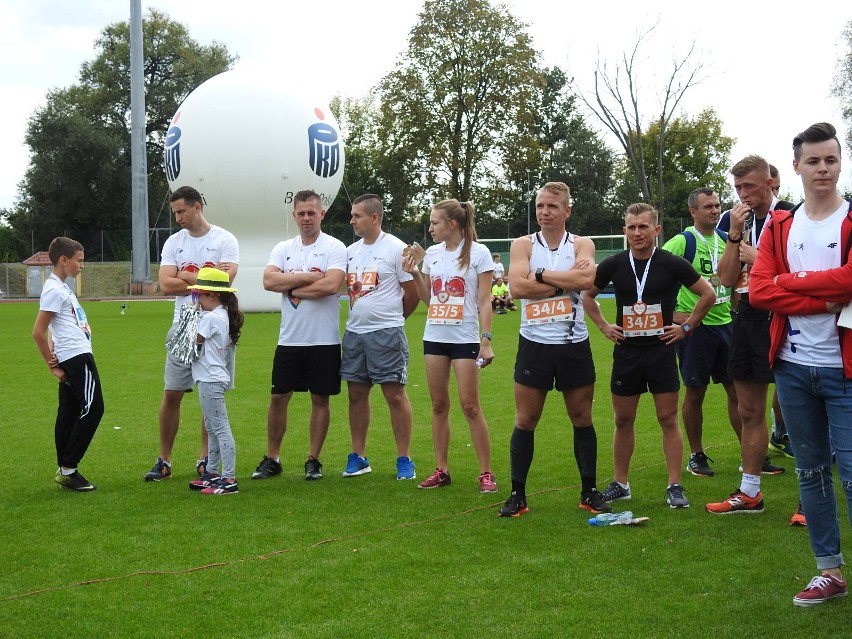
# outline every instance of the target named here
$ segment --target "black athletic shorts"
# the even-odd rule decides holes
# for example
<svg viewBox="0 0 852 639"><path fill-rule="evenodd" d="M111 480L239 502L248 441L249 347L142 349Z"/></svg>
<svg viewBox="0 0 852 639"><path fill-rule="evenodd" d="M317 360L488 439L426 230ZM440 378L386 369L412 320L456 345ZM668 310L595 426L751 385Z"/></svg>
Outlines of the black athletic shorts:
<svg viewBox="0 0 852 639"><path fill-rule="evenodd" d="M729 354L728 367L728 374L734 381L751 381L761 384L767 384L774 383L774 375L770 367L768 355L770 347L770 319L750 320L737 316L733 322L733 336Z"/></svg>
<svg viewBox="0 0 852 639"><path fill-rule="evenodd" d="M322 396L339 395L341 388L340 368L341 360L341 349L339 345L293 346L277 345L273 363L271 395L310 391L313 394Z"/></svg>
<svg viewBox="0 0 852 639"><path fill-rule="evenodd" d="M613 365L611 379L611 392L615 395L628 397L650 392L654 394L680 391L680 382L677 364L676 349L672 346L664 344L635 346L630 344L629 338L623 343L615 346L613 352Z"/></svg>
<svg viewBox="0 0 852 639"><path fill-rule="evenodd" d="M555 387L560 392L574 388L578 388L594 384L596 378L589 339L578 343L548 344L537 343L520 336L515 366L514 381L519 384L549 391Z"/></svg>

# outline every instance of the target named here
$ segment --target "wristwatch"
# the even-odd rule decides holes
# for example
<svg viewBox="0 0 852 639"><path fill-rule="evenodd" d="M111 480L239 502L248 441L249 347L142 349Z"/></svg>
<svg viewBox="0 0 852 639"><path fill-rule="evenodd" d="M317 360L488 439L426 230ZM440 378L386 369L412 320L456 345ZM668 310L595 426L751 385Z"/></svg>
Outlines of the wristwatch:
<svg viewBox="0 0 852 639"><path fill-rule="evenodd" d="M685 334L687 336L691 335L694 329L693 328L689 323L684 322L680 326L680 327Z"/></svg>
<svg viewBox="0 0 852 639"><path fill-rule="evenodd" d="M545 269L543 268L537 268L535 272L535 278L537 282L542 283L543 283L543 273Z"/></svg>

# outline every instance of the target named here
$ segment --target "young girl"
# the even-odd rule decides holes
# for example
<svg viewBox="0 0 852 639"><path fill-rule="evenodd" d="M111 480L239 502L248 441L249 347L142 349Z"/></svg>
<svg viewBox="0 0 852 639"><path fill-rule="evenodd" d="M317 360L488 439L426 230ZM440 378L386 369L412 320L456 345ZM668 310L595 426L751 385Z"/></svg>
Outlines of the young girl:
<svg viewBox="0 0 852 639"><path fill-rule="evenodd" d="M489 431L480 406L479 395L479 367L489 365L494 357L491 345L491 288L493 264L489 250L483 245L476 242L473 204L452 199L440 202L431 210L429 231L436 244L427 250L423 263L427 279L421 276L414 253L409 253L405 259L404 269L414 275L420 297L428 306L427 324L424 333L424 351L427 377L432 404L432 426L437 469L418 486L425 489L447 486L452 483L448 469L448 454L450 434L449 411L449 380L451 367L456 377L460 404L470 429L472 442L480 463L479 488L482 493L497 492L496 480L491 471Z"/></svg>
<svg viewBox="0 0 852 639"><path fill-rule="evenodd" d="M235 476L235 444L224 401L224 392L233 388L233 371L229 367L229 363L234 361L233 354L228 352L236 346L244 321L243 313L239 309L234 287L230 289L228 273L214 268L206 267L199 270L196 283L189 287L202 309L197 331L197 343L203 345L200 356L192 364L192 374L197 386L209 441L208 464L200 478L190 482L190 489L200 490L202 494L233 494L238 492L238 486ZM216 473L221 459L221 475Z"/></svg>

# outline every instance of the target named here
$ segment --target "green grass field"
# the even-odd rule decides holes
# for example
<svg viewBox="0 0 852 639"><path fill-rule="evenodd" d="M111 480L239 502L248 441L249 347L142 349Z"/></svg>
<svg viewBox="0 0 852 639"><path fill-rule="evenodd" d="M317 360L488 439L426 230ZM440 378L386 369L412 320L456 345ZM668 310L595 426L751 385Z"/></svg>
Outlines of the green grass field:
<svg viewBox="0 0 852 639"><path fill-rule="evenodd" d="M170 303L133 301L122 317L118 301L84 302L94 329L94 348L105 391L106 414L80 470L99 487L93 494L75 494L56 487L52 430L57 390L30 337L36 303L0 304L0 326L5 364L0 371L4 481L0 504L0 638L117 637L329 638L668 637L748 638L841 635L849 632L852 602L837 600L812 609L795 609L790 600L816 572L805 529L787 526L798 499L792 460L772 459L789 469L786 475L764 478L766 512L755 516L712 516L702 506L725 497L739 485L739 448L725 416L722 389L709 390L705 414L705 445L717 471L716 478L683 477L692 508L674 511L663 502L666 477L650 396L642 400L631 474L633 501L618 503L651 520L642 527L588 527L588 512L578 509L579 478L573 457L571 431L560 396L551 394L536 439L536 456L528 485L531 513L517 519L499 519L495 512L509 494L508 442L513 426L512 374L519 314L494 317L495 363L482 372L482 405L491 429L492 457L501 492L483 497L476 488L477 465L464 420L454 407L451 452L452 487L430 491L416 490L416 482L395 482L395 450L384 400L376 388L368 453L374 473L345 480L338 476L350 449L345 393L332 399L332 426L323 452L324 480L305 483L301 469L307 453L308 395L291 401L290 423L284 444L284 475L264 482L248 479L265 451L269 375L279 322L278 314L247 315L237 359L237 389L226 398L236 439L240 495L211 498L188 491L197 453L200 412L196 395L186 396L174 459L175 478L155 484L141 481L157 455L157 415L162 389L163 342L171 317ZM407 325L412 348L409 390L415 417L412 455L422 479L433 469L430 410L420 346L425 314L422 306ZM592 327L598 378L595 418L599 441L599 488L612 480L612 420L608 388L611 348ZM845 554L852 558L852 537L843 500L840 509ZM605 300L605 313L612 316L612 300Z"/></svg>

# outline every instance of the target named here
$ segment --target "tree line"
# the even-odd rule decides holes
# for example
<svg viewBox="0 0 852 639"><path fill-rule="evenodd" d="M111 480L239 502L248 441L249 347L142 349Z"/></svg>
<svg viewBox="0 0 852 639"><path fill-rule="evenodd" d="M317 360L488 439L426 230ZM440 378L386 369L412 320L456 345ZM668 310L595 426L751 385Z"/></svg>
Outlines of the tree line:
<svg viewBox="0 0 852 639"><path fill-rule="evenodd" d="M654 204L667 220L666 236L678 231L687 214L686 195L697 185L715 187L724 201L730 198L727 176L734 139L724 134L723 124L711 107L691 116L679 111L681 97L701 80L702 63L694 61L692 48L674 62L662 87L645 85L648 74L636 61L654 30L648 30L617 62L600 61L594 70L594 92L584 96L563 69L543 66L524 24L503 6L480 0L426 0L406 46L384 78L363 97L337 96L331 103L347 148L343 187L329 210L323 227L344 239L352 236L348 224L351 199L367 191L380 195L386 204L386 222L405 240L423 239L431 204L448 196L475 202L480 237L513 237L526 233L536 187L547 181L564 181L571 187L575 207L570 228L580 234L619 234L625 207L638 200ZM94 44L95 58L82 64L76 84L48 92L46 103L30 116L25 138L32 155L13 207L0 210L0 261L17 261L42 248L57 234L73 231L86 246L86 232L97 232L99 240L86 250L89 259L129 260L131 244L130 153L129 22L108 24ZM149 227L169 227L168 187L162 163L164 138L171 116L190 92L204 81L231 68L239 59L222 43L200 44L191 37L188 28L152 7L143 19L143 39L149 191ZM837 69L835 92L846 104L845 117L852 118L848 87L852 84L852 53L848 53ZM637 98L638 86L661 97L660 113L644 114ZM608 145L600 127L618 141L618 152ZM844 34L852 52L852 22Z"/></svg>

